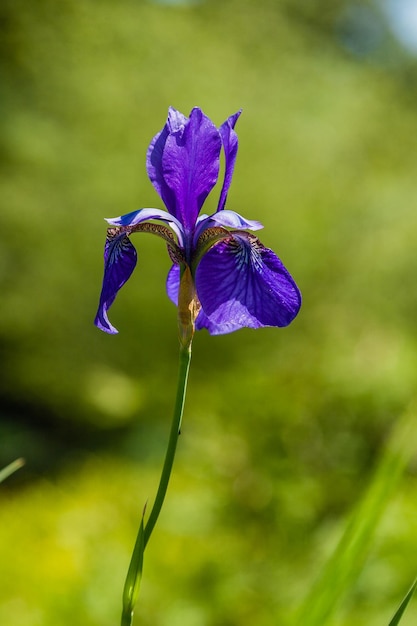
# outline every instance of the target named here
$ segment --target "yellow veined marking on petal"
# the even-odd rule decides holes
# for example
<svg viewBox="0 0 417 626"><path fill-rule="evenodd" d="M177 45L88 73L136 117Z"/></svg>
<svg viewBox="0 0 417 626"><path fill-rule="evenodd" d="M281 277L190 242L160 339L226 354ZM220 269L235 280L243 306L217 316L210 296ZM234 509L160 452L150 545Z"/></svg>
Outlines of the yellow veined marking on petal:
<svg viewBox="0 0 417 626"><path fill-rule="evenodd" d="M110 241L119 235L124 234L128 236L135 232L146 232L157 235L166 241L168 245L171 249L177 262L183 258L180 248L177 244L175 236L171 229L162 225L149 222L144 222L134 226L120 226L107 229L107 240Z"/></svg>
<svg viewBox="0 0 417 626"><path fill-rule="evenodd" d="M212 227L204 230L200 236L197 241L196 250L193 260L192 264L193 272L203 256L217 243L230 237L230 232L222 227Z"/></svg>

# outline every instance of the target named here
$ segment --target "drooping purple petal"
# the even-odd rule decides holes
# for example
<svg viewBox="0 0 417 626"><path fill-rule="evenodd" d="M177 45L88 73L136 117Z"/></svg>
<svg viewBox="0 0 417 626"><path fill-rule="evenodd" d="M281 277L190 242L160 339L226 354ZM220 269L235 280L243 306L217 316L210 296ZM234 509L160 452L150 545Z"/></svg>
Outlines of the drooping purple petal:
<svg viewBox="0 0 417 626"><path fill-rule="evenodd" d="M238 148L238 138L236 132L234 131L234 127L242 111L240 110L228 118L222 125L219 130L225 154L225 171L224 180L220 196L217 210L219 211L223 210L227 199L227 195L231 184Z"/></svg>
<svg viewBox="0 0 417 626"><path fill-rule="evenodd" d="M184 232L181 223L171 214L161 209L153 208L143 208L115 218L106 218L106 221L110 224L116 226L130 226L132 227L149 220L159 220L168 223L177 236L179 245L183 246Z"/></svg>
<svg viewBox="0 0 417 626"><path fill-rule="evenodd" d="M207 196L216 183L218 178L221 143L219 132L209 118L204 115L200 109L194 108L187 123L169 134L166 139L162 155L162 173L164 181L175 197L175 208L167 205L168 209L183 225L186 231L192 231L199 212Z"/></svg>
<svg viewBox="0 0 417 626"><path fill-rule="evenodd" d="M180 266L177 264L173 264L168 273L166 283L166 288L167 294L170 300L178 307L178 300L180 280Z"/></svg>
<svg viewBox="0 0 417 626"><path fill-rule="evenodd" d="M166 289L169 299L178 307L178 303L180 282L180 266L177 264L173 264L168 273L166 284ZM223 326L212 323L201 308L196 320L196 329L200 330L204 328L208 329L211 334L219 334L227 332L231 332L231 330L223 331ZM236 330L241 327L237 327L232 330Z"/></svg>
<svg viewBox="0 0 417 626"><path fill-rule="evenodd" d="M201 308L196 319L195 326L196 330L207 329L211 335L224 334L232 332L239 329L241 327L232 328L229 326L227 330L224 329L224 325L212 323L210 320L204 312L205 311Z"/></svg>
<svg viewBox="0 0 417 626"><path fill-rule="evenodd" d="M258 239L248 233L235 234L227 240L219 242L204 255L196 270L196 283L197 293L206 317L197 318L196 328L206 327L211 334L219 334L228 333L243 327L257 328L265 326L287 326L298 313L301 303L301 295L294 281L288 271L273 251L263 246Z"/></svg>
<svg viewBox="0 0 417 626"><path fill-rule="evenodd" d="M119 331L109 322L107 312L114 301L118 291L130 277L136 265L137 259L137 254L134 247L125 233L113 232L110 229L106 241L104 255L104 275L98 310L96 316L94 323L100 329L111 334L115 334Z"/></svg>

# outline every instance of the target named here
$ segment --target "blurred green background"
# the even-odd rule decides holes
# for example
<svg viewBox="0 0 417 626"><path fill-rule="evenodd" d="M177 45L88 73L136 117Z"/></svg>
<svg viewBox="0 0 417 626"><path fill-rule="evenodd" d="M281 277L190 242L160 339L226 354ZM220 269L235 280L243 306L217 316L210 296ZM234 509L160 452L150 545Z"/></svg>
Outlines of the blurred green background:
<svg viewBox="0 0 417 626"><path fill-rule="evenodd" d="M122 587L144 502L153 499L166 444L176 385L177 346L175 309L165 296L165 278L170 262L162 240L137 234L139 267L111 310L119 336L101 334L92 324L101 284L105 218L161 203L145 173L145 154L149 141L163 125L169 104L187 114L197 104L219 125L240 107L244 109L237 128L241 145L227 207L266 225L260 239L279 254L299 285L305 299L298 319L287 329L244 330L222 337L196 336L182 436L165 508L148 548L136 623L151 626L218 626L314 624L384 626L417 572L417 494L414 416L417 375L417 201L417 61L395 18L404 2L349 2L345 0L210 0L188 3L112 0L3 0L0 10L1 134L0 350L1 354L0 467L23 455L27 465L0 486L0 623L9 626L111 626L119 623ZM366 499L358 521L369 526L322 583L319 578L352 512ZM417 607L410 604L403 626L417 621ZM328 606L314 623L312 605ZM215 210L215 192L204 212ZM333 585L333 571L346 577Z"/></svg>

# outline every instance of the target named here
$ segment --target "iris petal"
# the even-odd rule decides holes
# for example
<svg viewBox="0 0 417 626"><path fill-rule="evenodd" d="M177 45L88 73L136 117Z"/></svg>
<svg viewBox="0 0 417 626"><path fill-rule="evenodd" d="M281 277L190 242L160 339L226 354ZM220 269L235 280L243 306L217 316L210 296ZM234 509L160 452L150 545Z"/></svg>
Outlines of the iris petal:
<svg viewBox="0 0 417 626"><path fill-rule="evenodd" d="M168 273L166 284L166 288L167 294L170 300L176 305L178 305L178 299L180 280L180 266L177 264L173 264Z"/></svg>
<svg viewBox="0 0 417 626"><path fill-rule="evenodd" d="M248 220L236 212L229 210L223 210L215 214L210 218L215 225L230 228L237 229L241 229L258 230L263 228L263 224L258 221L252 220Z"/></svg>
<svg viewBox="0 0 417 626"><path fill-rule="evenodd" d="M176 212L177 211L175 194L165 181L163 167L163 156L167 139L171 132L176 132L186 125L188 118L170 106L168 114L168 119L162 130L153 138L148 148L146 160L146 166L148 175L154 187L170 213L176 217L179 217Z"/></svg>
<svg viewBox="0 0 417 626"><path fill-rule="evenodd" d="M220 196L218 207L218 211L223 210L226 202L227 196L231 184L238 148L238 137L234 129L234 127L241 113L241 109L238 112L228 118L222 125L219 130L225 154L225 171L224 180Z"/></svg>
<svg viewBox="0 0 417 626"><path fill-rule="evenodd" d="M107 315L108 310L114 301L118 291L124 285L131 275L136 265L137 259L137 254L134 247L125 233L121 233L115 229L110 229L106 241L104 255L104 275L98 310L94 323L100 329L111 334L116 334L118 331L110 322Z"/></svg>
<svg viewBox="0 0 417 626"><path fill-rule="evenodd" d="M228 333L244 327L257 328L265 326L287 326L297 314L301 304L301 295L294 281L288 271L273 251L263 246L256 237L247 233L240 233L216 244L202 259L196 270L196 281L197 293L206 317L197 318L196 328L206 327L211 334L219 334Z"/></svg>
<svg viewBox="0 0 417 626"><path fill-rule="evenodd" d="M221 139L218 130L208 117L204 115L200 109L196 108L191 111L190 117L184 125L178 123L178 118L174 116L172 112L169 122L170 131L163 140L163 147L159 145L161 138L155 143L151 157L154 161L158 158L160 162L158 166L158 176L164 181L158 180L158 187L165 192L163 198L169 211L179 220L187 231L192 231L199 212L207 196L217 181L219 169L219 158L221 147Z"/></svg>
<svg viewBox="0 0 417 626"><path fill-rule="evenodd" d="M153 208L143 208L115 218L107 218L106 221L110 224L116 226L130 226L132 227L149 220L159 220L169 224L171 228L177 236L179 245L183 246L184 232L181 223L173 216L168 212L161 209Z"/></svg>
<svg viewBox="0 0 417 626"><path fill-rule="evenodd" d="M229 210L222 210L210 216L202 215L198 218L193 239L193 243L196 247L200 236L206 229L214 227L221 227L239 230L258 230L263 228L263 226L260 222L253 220L248 220L236 212Z"/></svg>
<svg viewBox="0 0 417 626"><path fill-rule="evenodd" d="M188 121L188 118L179 111L174 108L175 107L170 106L168 110L168 116L166 124L170 133L175 133L180 130L184 128Z"/></svg>
<svg viewBox="0 0 417 626"><path fill-rule="evenodd" d="M232 332L241 328L240 326L233 328L229 326L228 329L225 330L224 324L217 324L213 322L208 318L203 309L201 309L196 319L195 326L196 330L201 330L204 328L208 330L211 335L224 334Z"/></svg>

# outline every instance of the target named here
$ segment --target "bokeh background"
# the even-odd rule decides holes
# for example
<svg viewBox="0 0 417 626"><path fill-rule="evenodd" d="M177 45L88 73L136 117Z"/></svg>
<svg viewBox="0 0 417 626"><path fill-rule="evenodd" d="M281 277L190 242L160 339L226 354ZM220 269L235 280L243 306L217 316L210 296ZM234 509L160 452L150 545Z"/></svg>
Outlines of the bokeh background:
<svg viewBox="0 0 417 626"><path fill-rule="evenodd" d="M165 508L148 548L136 623L151 626L385 625L417 572L417 423L414 431L417 372L417 173L417 25L412 1L205 0L200 2L3 0L0 9L1 98L0 279L0 465L24 456L27 464L0 487L0 623L9 626L118 625L122 588L143 505L154 496L167 439L176 383L177 349L175 309L165 296L165 278L170 262L162 240L138 234L139 267L111 310L119 336L101 334L92 324L101 284L105 218L161 203L145 174L145 154L149 141L163 125L169 104L187 114L197 104L219 125L234 111L244 108L237 128L241 145L227 207L265 224L261 240L278 253L300 286L304 299L299 318L287 329L244 330L224 337L196 336L182 436ZM354 511L358 511L352 544L333 568L328 562ZM412 602L402 623L415 624L417 609ZM215 210L216 192L204 210Z"/></svg>

